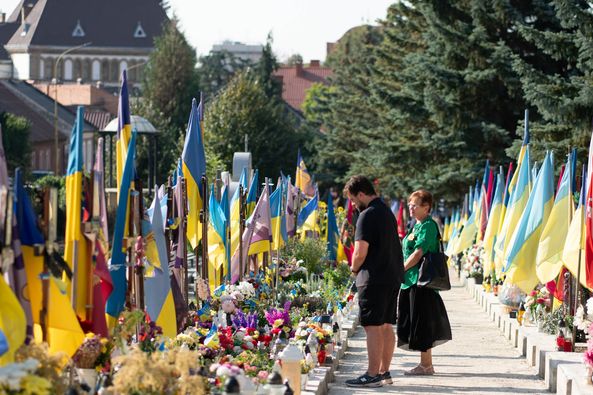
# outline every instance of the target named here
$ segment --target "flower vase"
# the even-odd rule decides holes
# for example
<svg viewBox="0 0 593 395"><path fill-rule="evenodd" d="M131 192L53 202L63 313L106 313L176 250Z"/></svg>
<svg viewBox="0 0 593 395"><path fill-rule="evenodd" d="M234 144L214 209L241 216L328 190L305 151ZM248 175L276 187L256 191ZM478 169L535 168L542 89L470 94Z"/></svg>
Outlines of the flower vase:
<svg viewBox="0 0 593 395"><path fill-rule="evenodd" d="M542 333L544 332L543 327L544 329L544 321L540 319L540 320L537 321L537 324L538 332Z"/></svg>
<svg viewBox="0 0 593 395"><path fill-rule="evenodd" d="M94 369L89 369L77 368L76 370L81 384L87 384L90 388L89 394L94 394L95 392L97 382L98 372Z"/></svg>
<svg viewBox="0 0 593 395"><path fill-rule="evenodd" d="M308 380L308 374L306 373L302 373L301 376L301 390L305 391L306 387Z"/></svg>

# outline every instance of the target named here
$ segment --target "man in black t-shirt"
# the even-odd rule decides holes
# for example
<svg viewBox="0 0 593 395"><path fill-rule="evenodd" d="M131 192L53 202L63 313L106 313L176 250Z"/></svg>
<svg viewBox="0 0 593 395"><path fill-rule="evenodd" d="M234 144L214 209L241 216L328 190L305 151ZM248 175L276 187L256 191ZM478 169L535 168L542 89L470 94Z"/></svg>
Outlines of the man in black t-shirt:
<svg viewBox="0 0 593 395"><path fill-rule="evenodd" d="M356 284L358 291L361 324L364 328L367 336L368 370L358 378L345 381L347 385L353 387L379 387L386 383L392 384L389 368L395 347L395 337L393 326L396 322L397 306L397 297L404 273L402 249L397 232L397 223L394 215L381 199L377 195L371 182L363 176L353 176L344 187L348 197L356 206L360 212L356 225L355 242L351 270L356 276Z"/></svg>

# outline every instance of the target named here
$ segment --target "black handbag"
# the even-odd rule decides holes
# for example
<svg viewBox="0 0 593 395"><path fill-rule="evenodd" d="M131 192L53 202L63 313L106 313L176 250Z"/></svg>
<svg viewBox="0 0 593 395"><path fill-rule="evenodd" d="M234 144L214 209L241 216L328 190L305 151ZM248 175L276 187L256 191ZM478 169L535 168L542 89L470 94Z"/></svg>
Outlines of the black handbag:
<svg viewBox="0 0 593 395"><path fill-rule="evenodd" d="M444 253L440 231L438 234L440 248L439 251L434 253L430 252L426 253L421 259L419 263L419 270L417 286L423 288L427 288L441 291L450 290L451 286L449 276L449 272L447 262L449 257Z"/></svg>

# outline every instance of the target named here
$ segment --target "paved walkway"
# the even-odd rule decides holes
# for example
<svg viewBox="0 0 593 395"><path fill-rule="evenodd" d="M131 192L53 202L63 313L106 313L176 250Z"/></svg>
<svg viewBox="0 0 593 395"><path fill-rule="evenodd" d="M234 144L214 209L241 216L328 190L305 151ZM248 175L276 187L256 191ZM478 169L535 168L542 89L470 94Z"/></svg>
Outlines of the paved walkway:
<svg viewBox="0 0 593 395"><path fill-rule="evenodd" d="M391 364L391 371L394 381L393 385L370 389L353 389L345 386L344 381L365 372L367 365L366 345L364 331L360 326L349 342L349 347L336 374L336 381L330 385L330 395L386 393L409 394L421 393L426 394L537 394L548 393L544 381L538 378L535 368L529 367L526 361L510 343L506 340L464 289L455 277L451 277L453 288L449 291L441 293L447 308L452 328L453 340L433 349L433 360L436 372L435 376L404 376L402 372L417 365L419 361L419 353L407 352L397 349Z"/></svg>

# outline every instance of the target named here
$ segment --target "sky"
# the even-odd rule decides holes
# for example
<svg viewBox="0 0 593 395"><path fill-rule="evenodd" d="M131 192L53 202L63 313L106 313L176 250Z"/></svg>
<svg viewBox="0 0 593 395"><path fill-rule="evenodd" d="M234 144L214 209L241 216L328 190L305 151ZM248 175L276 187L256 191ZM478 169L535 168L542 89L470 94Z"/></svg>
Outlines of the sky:
<svg viewBox="0 0 593 395"><path fill-rule="evenodd" d="M377 19L385 18L387 8L395 0L169 0L172 10L180 20L182 30L199 55L207 54L214 45L226 40L237 41L249 44L264 44L269 31L273 36L273 49L279 60L283 60L294 54L301 54L305 63L313 59L324 61L326 54L326 43L336 41L352 27L367 23L376 24ZM0 11L10 14L19 0L0 0ZM136 24L135 19L131 16L132 23Z"/></svg>

